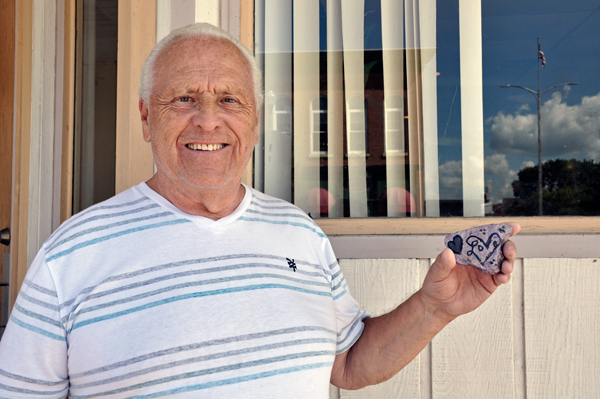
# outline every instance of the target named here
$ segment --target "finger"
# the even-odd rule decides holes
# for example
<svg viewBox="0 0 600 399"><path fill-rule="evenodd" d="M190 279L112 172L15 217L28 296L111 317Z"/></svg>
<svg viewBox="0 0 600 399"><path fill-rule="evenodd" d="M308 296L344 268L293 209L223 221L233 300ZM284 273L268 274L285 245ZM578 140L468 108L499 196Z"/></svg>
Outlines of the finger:
<svg viewBox="0 0 600 399"><path fill-rule="evenodd" d="M456 265L456 259L454 254L449 248L445 248L437 257L430 269L430 273L431 273L434 281L440 281L445 279Z"/></svg>
<svg viewBox="0 0 600 399"><path fill-rule="evenodd" d="M501 271L503 274L510 275L513 271L514 266L514 262L511 260L504 260L501 267Z"/></svg>
<svg viewBox="0 0 600 399"><path fill-rule="evenodd" d="M515 244L511 241L507 241L503 246L502 250L503 252L504 257L510 261L514 260L516 257L517 249Z"/></svg>
<svg viewBox="0 0 600 399"><path fill-rule="evenodd" d="M494 283L498 286L505 284L509 282L511 278L511 276L510 274L498 273L493 276Z"/></svg>
<svg viewBox="0 0 600 399"><path fill-rule="evenodd" d="M512 237L513 236L520 232L521 228L520 224L514 222L510 222L506 224L510 225L513 229L513 230L510 236Z"/></svg>

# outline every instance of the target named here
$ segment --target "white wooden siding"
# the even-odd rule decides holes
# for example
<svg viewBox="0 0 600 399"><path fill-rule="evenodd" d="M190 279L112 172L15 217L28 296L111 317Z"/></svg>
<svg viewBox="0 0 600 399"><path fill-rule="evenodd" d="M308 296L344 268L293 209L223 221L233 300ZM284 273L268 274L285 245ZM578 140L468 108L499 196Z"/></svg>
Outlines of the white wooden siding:
<svg viewBox="0 0 600 399"><path fill-rule="evenodd" d="M600 263L597 259L550 259L528 258L517 260L511 282L499 288L495 294L477 310L454 321L436 337L418 357L396 376L384 383L356 391L331 389L331 399L419 398L424 399L453 398L597 398L600 390ZM349 259L339 261L353 295L365 309L375 316L389 311L406 299L419 288L432 259Z"/></svg>

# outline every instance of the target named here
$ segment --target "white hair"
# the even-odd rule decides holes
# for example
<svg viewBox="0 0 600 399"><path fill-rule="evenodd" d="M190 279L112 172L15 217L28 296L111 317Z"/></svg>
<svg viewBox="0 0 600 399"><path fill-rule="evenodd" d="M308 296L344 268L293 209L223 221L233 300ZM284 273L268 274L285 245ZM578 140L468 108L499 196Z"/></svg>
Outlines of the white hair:
<svg viewBox="0 0 600 399"><path fill-rule="evenodd" d="M155 80L154 67L157 59L163 51L169 47L174 41L195 38L210 38L227 41L236 46L242 53L248 62L251 70L256 109L260 108L263 99L262 86L262 74L259 68L256 60L252 53L238 40L231 36L226 32L219 28L207 23L197 23L177 29L173 31L159 42L154 47L146 59L142 67L140 79L139 95L148 105Z"/></svg>

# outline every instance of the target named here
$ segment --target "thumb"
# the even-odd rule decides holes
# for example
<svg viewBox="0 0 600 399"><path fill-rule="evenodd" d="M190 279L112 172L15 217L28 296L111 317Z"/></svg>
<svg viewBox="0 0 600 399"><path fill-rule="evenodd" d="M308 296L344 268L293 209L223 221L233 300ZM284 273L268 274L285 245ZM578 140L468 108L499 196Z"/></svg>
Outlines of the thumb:
<svg viewBox="0 0 600 399"><path fill-rule="evenodd" d="M431 276L433 281L441 281L447 278L456 266L456 259L453 252L449 248L445 248L437 257L432 266L430 270Z"/></svg>

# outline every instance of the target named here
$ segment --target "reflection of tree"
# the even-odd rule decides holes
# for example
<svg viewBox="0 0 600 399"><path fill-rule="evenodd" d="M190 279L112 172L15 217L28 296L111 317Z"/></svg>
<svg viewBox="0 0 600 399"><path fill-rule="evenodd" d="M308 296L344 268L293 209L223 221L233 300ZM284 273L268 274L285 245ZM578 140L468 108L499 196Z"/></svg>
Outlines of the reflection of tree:
<svg viewBox="0 0 600 399"><path fill-rule="evenodd" d="M557 159L543 163L543 207L545 215L600 215L600 165L592 160L579 161L574 159L569 160ZM526 167L518 172L518 179L512 183L515 200L504 205L503 214L507 215L524 216L536 215L538 210L538 166Z"/></svg>

